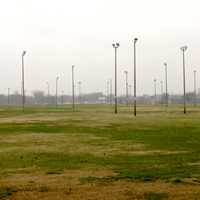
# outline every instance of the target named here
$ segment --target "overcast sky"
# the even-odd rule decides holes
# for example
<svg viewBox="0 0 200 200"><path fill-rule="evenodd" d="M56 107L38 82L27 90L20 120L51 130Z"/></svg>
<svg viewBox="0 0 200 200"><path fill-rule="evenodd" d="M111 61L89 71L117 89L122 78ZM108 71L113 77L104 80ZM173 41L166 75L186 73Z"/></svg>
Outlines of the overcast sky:
<svg viewBox="0 0 200 200"><path fill-rule="evenodd" d="M200 0L1 0L0 11L0 66L1 70L0 77L0 93L6 93L8 86L12 91L21 90L21 54L23 50L27 51L25 58L25 87L28 92L39 89L46 91L46 81L50 83L51 94L55 94L55 82L56 76L60 76L59 85L59 91L63 91L69 95L71 92L71 65L75 65L75 76L76 82L82 81L82 87L83 93L93 92L97 91L102 92L106 92L106 80L112 78L114 83L114 50L112 47L112 42L120 42L120 47L118 53L118 69L119 91L120 94L125 92L125 79L124 70L129 70L129 84L133 84L133 38L138 36L137 51L138 94L153 94L153 79L156 78L158 83L158 91L160 91L160 80L164 80L164 62L168 62L169 86L169 93L182 93L182 61L181 57L180 46L185 45L189 47L186 53L186 83L187 91L193 90L193 70L197 70L198 87L200 87L200 28L199 24L200 16Z"/></svg>

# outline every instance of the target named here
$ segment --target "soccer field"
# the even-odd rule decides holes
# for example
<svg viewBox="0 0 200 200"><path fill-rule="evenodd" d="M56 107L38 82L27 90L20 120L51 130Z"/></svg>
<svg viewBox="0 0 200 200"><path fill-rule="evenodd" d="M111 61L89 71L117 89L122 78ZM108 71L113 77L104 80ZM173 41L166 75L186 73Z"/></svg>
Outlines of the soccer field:
<svg viewBox="0 0 200 200"><path fill-rule="evenodd" d="M45 107L26 107L24 114L19 107L0 107L0 199L19 200L33 200L37 199L54 200L75 200L88 199L123 200L144 199L151 200L174 199L199 199L200 195L200 107L189 106L186 116L182 111L182 106L171 106L167 108L161 105L155 106L139 106L137 117L134 117L132 107L120 106L118 115L114 114L113 106L107 105L77 105L75 113L71 111L71 106Z"/></svg>

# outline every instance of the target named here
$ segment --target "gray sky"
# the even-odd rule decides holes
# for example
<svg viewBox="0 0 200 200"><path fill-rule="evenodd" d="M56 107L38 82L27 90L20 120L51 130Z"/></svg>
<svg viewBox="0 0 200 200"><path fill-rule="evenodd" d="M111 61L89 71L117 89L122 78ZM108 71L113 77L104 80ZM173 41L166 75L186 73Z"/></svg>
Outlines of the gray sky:
<svg viewBox="0 0 200 200"><path fill-rule="evenodd" d="M28 52L25 58L25 87L29 92L36 89L47 90L46 81L49 81L50 85L51 93L55 94L55 80L56 76L60 76L59 87L59 91L64 90L66 94L71 94L71 65L75 65L76 81L83 81L82 92L106 91L106 80L114 77L114 49L111 47L113 42L120 42L118 66L119 94L124 93L125 81L124 70L129 70L129 81L131 85L133 81L133 38L138 36L137 50L138 66L138 94L153 94L153 79L156 78L159 82L164 79L164 71L163 62L168 62L169 78L169 93L182 93L182 68L180 46L185 45L189 47L186 54L186 65L187 91L193 89L193 69L197 70L198 87L200 87L199 81L200 67L199 51L200 47L200 25L199 27L200 14L199 10L200 6L200 0L75 0L1 0L0 13L0 31L1 35L0 40L0 64L1 70L0 77L0 93L6 93L8 86L12 91L16 90L20 91L21 85L21 54L24 49ZM160 83L157 90L160 91Z"/></svg>

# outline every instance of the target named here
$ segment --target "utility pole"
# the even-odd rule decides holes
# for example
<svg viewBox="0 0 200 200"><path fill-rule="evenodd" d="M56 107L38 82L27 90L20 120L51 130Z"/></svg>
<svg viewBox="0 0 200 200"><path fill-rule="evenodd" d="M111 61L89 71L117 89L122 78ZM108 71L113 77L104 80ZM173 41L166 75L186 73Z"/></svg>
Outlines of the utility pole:
<svg viewBox="0 0 200 200"><path fill-rule="evenodd" d="M186 114L186 93L185 84L186 86L185 81L185 51L187 50L187 46L184 46L180 48L183 54L183 86L184 100L184 114Z"/></svg>
<svg viewBox="0 0 200 200"><path fill-rule="evenodd" d="M24 57L26 53L26 51L23 51L22 56L22 109L24 113L25 99L25 90L24 75Z"/></svg>
<svg viewBox="0 0 200 200"><path fill-rule="evenodd" d="M136 37L134 40L134 114L136 117L136 43L138 40Z"/></svg>
<svg viewBox="0 0 200 200"><path fill-rule="evenodd" d="M126 103L128 107L128 71L124 71L125 75L125 80L126 94Z"/></svg>
<svg viewBox="0 0 200 200"><path fill-rule="evenodd" d="M58 83L59 77L56 77L56 108L58 105Z"/></svg>
<svg viewBox="0 0 200 200"><path fill-rule="evenodd" d="M194 75L194 104L196 107L196 93L197 95L196 88L196 70L193 71Z"/></svg>
<svg viewBox="0 0 200 200"><path fill-rule="evenodd" d="M74 77L74 67L76 66L72 65L72 108L74 113L75 109L75 96L74 98L75 93L74 88L75 90Z"/></svg>
<svg viewBox="0 0 200 200"><path fill-rule="evenodd" d="M164 63L165 69L165 91L166 89L165 93L166 107L168 107L168 83L167 70L167 63Z"/></svg>
<svg viewBox="0 0 200 200"><path fill-rule="evenodd" d="M116 44L112 44L112 45L115 50L115 113L116 115L118 111L117 108L117 48L120 46L119 43L114 43Z"/></svg>

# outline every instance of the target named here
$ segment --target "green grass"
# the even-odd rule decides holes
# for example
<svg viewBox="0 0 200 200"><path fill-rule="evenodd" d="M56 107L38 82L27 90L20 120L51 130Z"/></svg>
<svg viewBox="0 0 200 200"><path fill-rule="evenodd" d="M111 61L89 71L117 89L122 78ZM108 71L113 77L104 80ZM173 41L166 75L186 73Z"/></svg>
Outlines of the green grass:
<svg viewBox="0 0 200 200"><path fill-rule="evenodd" d="M77 108L76 112L72 112L70 106L62 106L57 109L54 107L28 107L23 114L20 107L1 107L0 112L0 172L1 176L18 173L19 170L27 171L32 169L46 172L51 171L62 171L68 169L89 169L94 168L99 169L104 168L111 169L117 173L114 178L121 179L128 179L133 180L138 179L146 181L158 179L162 179L167 180L171 179L194 178L200 179L200 107L194 108L190 106L190 111L186 116L182 112L181 107L174 106L167 109L160 106L140 106L138 109L138 116L135 118L129 108L125 106L120 106L118 115L113 114L113 107L106 105L82 105Z"/></svg>

